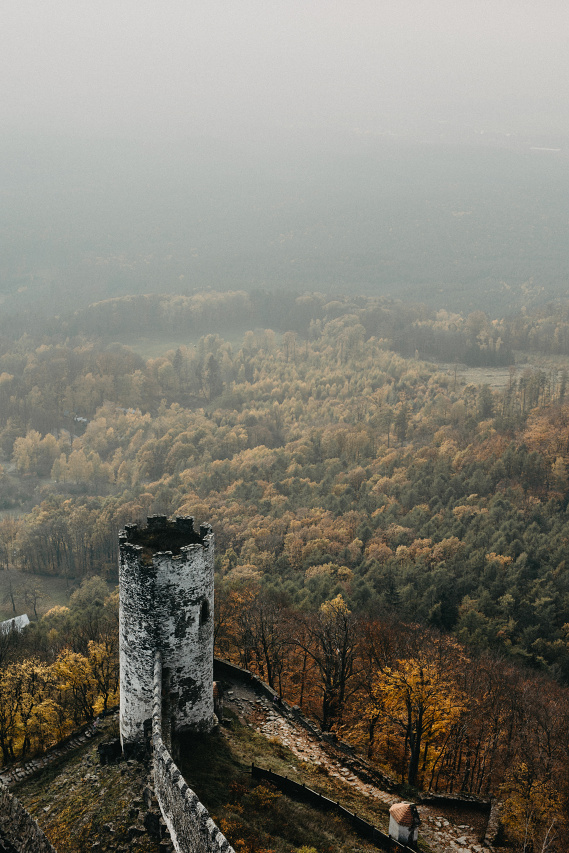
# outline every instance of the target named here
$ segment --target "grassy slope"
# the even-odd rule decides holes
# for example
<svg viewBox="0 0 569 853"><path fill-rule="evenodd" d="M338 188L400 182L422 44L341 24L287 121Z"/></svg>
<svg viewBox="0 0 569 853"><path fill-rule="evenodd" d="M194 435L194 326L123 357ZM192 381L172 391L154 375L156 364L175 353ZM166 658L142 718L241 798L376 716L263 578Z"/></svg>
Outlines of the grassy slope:
<svg viewBox="0 0 569 853"><path fill-rule="evenodd" d="M249 772L251 761L284 774L293 775L295 779L338 799L347 807L385 828L387 818L377 805L345 786L339 791L337 784L279 744L266 738L234 719L231 727L209 737L187 737L182 744L179 762L188 782L236 847L242 839L256 852L292 853L305 845L315 847L318 853L365 853L376 849L354 835L344 821L295 802L264 786L254 787ZM116 721L106 721L98 737L66 759L14 788L15 794L40 824L59 853L85 853L98 841L98 851L137 850L153 853L158 849L157 843L146 835L129 842L127 829L137 822L135 811L143 812L142 793L146 780L146 771L143 765L131 761L103 767L98 764L96 742L116 736Z"/></svg>
<svg viewBox="0 0 569 853"><path fill-rule="evenodd" d="M148 836L142 836L133 843L129 840L128 830L136 821L138 811L143 812L142 794L146 781L146 768L135 762L121 762L115 765L101 766L98 761L96 742L113 738L118 735L118 724L116 718L102 723L100 734L86 745L34 777L14 787L13 792L37 821L59 853L81 853L92 849L95 841L99 842L97 848L100 852L133 849L146 853L157 853L159 843Z"/></svg>
<svg viewBox="0 0 569 853"><path fill-rule="evenodd" d="M341 786L311 764L301 761L286 747L259 734L233 717L231 727L209 737L186 736L181 742L179 764L188 783L197 793L235 846L241 838L250 844L255 838L260 850L271 850L277 853L289 853L305 845L314 847L320 853L349 853L376 849L353 834L345 821L293 801L278 792L266 793L266 786L255 787L250 775L251 762L292 778L332 798L385 831L388 824L387 808L357 792L347 784Z"/></svg>
<svg viewBox="0 0 569 853"><path fill-rule="evenodd" d="M58 605L66 606L75 587L79 585L79 581L68 580L61 577L23 573L13 569L0 571L0 621L10 619L16 615L27 613L30 619L34 619L33 606L25 601L25 587L36 587L40 589L42 596L37 605L38 614L42 615L52 607ZM17 612L14 614L9 597L10 582L12 584Z"/></svg>

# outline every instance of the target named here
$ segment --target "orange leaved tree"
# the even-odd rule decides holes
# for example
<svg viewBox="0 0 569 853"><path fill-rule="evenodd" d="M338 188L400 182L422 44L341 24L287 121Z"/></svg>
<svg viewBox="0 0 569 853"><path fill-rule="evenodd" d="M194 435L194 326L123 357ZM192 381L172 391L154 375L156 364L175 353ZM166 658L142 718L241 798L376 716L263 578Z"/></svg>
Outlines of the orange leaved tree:
<svg viewBox="0 0 569 853"><path fill-rule="evenodd" d="M403 739L402 753L406 769L407 782L416 786L420 768L424 771L443 749L449 732L466 708L466 697L457 687L451 677L444 674L436 664L420 656L397 661L395 667L387 667L374 678L364 714L380 718L389 730Z"/></svg>

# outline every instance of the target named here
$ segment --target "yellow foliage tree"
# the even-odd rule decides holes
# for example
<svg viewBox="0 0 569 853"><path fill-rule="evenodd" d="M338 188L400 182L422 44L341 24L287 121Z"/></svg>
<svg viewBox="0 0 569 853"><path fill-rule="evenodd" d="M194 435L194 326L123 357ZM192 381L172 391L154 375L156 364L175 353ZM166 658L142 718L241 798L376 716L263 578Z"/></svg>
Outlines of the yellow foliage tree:
<svg viewBox="0 0 569 853"><path fill-rule="evenodd" d="M97 697L97 684L87 657L65 648L60 654L53 665L53 670L58 682L58 687L62 694L64 701L68 707L75 723L79 723L84 719L93 719L95 712L95 705Z"/></svg>
<svg viewBox="0 0 569 853"><path fill-rule="evenodd" d="M317 614L305 620L305 632L296 631L295 643L312 661L319 674L320 689L322 693L322 707L321 728L326 731L341 723L342 713L356 669L356 660L358 644L356 619L347 606L341 594L333 599L326 601L321 605Z"/></svg>
<svg viewBox="0 0 569 853"><path fill-rule="evenodd" d="M102 641L98 642L91 640L88 644L88 658L93 680L94 680L98 694L95 704L95 710L105 712L109 705L117 704L119 692L119 665L118 644L115 635L110 635Z"/></svg>
<svg viewBox="0 0 569 853"><path fill-rule="evenodd" d="M52 678L49 666L35 659L31 658L21 661L15 668L15 675L17 680L16 697L18 710L19 734L22 739L21 754L24 758L31 746L33 734L37 729L38 713L42 716L39 708L49 697Z"/></svg>
<svg viewBox="0 0 569 853"><path fill-rule="evenodd" d="M407 782L416 786L420 768L424 772L440 754L451 728L466 708L466 697L456 686L451 678L441 673L437 665L422 656L398 661L396 667L387 667L373 679L370 696L364 706L363 713L369 719L373 717L383 718L390 729L404 739L403 754L407 770Z"/></svg>
<svg viewBox="0 0 569 853"><path fill-rule="evenodd" d="M17 666L12 664L0 673L0 746L4 763L11 761L15 758L15 741L18 729L18 689Z"/></svg>
<svg viewBox="0 0 569 853"><path fill-rule="evenodd" d="M510 770L501 789L503 800L502 820L508 836L516 845L515 849L525 853L538 850L542 853L560 849L557 845L558 837L558 829L563 819L562 797L547 780L538 777L528 764L522 762Z"/></svg>

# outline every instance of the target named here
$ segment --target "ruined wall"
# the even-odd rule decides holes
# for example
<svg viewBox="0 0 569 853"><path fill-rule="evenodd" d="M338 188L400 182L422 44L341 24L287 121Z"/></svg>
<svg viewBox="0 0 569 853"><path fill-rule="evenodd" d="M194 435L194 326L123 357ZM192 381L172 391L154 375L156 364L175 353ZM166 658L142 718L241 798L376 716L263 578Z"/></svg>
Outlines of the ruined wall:
<svg viewBox="0 0 569 853"><path fill-rule="evenodd" d="M214 546L213 534L209 525L200 526L199 533L194 530L192 517L181 517L171 522L163 516L149 517L147 526L127 525L120 535L119 587L120 591L119 619L121 734L122 745L143 741L144 722L152 717L154 650L162 652L165 685L169 703L168 717L174 730L195 729L210 730L215 723L212 692L213 672Z"/></svg>
<svg viewBox="0 0 569 853"><path fill-rule="evenodd" d="M23 806L7 789L0 781L0 852L5 853L57 853L54 849L42 831Z"/></svg>
<svg viewBox="0 0 569 853"><path fill-rule="evenodd" d="M152 726L153 761L155 793L164 819L168 827L173 844L178 853L236 853L227 840L217 827L196 795L185 782L162 739L162 675L163 665L160 653L156 652L154 664Z"/></svg>

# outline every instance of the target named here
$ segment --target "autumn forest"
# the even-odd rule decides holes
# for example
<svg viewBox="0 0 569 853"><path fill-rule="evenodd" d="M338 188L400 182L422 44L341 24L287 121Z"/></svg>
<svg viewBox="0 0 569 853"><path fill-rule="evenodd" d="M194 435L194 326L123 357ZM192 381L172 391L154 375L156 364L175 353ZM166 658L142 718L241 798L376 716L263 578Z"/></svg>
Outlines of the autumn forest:
<svg viewBox="0 0 569 853"><path fill-rule="evenodd" d="M207 291L178 295L113 298L25 329L17 317L0 325L0 570L5 618L27 611L33 623L24 632L0 634L0 751L4 763L40 751L117 702L117 534L123 524L154 514L190 514L213 525L216 541L216 648L219 655L252 670L321 725L349 741L408 788L502 797L509 840L515 846L522 831L555 850L555 837L569 817L569 468L569 304L560 303L496 320L477 310L467 316L381 298ZM58 579L66 591L66 604L46 605L45 580Z"/></svg>

